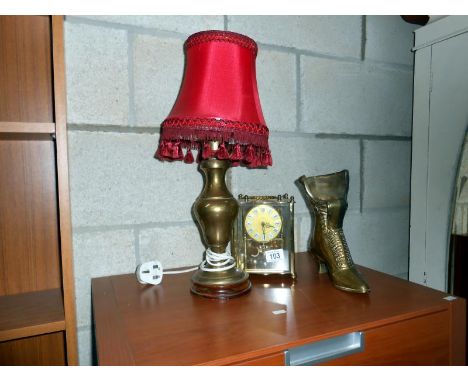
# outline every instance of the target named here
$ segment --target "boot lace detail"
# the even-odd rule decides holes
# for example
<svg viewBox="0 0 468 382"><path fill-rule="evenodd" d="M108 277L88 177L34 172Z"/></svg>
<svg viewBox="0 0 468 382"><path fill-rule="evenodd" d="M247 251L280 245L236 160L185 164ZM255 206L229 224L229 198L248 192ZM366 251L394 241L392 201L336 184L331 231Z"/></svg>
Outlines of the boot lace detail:
<svg viewBox="0 0 468 382"><path fill-rule="evenodd" d="M340 269L348 269L354 265L347 242L342 228L335 228L331 229L328 229L326 235L326 241L333 253L335 258L337 267Z"/></svg>

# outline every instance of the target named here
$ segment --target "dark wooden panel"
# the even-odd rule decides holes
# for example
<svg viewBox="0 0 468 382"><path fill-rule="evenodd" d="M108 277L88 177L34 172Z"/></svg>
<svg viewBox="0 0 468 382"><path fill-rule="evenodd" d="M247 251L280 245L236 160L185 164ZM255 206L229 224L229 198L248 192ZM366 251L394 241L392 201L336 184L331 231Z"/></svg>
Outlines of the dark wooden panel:
<svg viewBox="0 0 468 382"><path fill-rule="evenodd" d="M372 365L376 366L387 365L406 365L410 366L437 365L450 365L450 323L448 310L436 313L370 330L365 332L365 346L364 352L336 359L323 364L328 366L351 365Z"/></svg>
<svg viewBox="0 0 468 382"><path fill-rule="evenodd" d="M58 245L58 232L54 146L52 141L44 140L33 141L23 140L17 140L11 138L7 140L0 140L0 295L20 293L57 288L61 287Z"/></svg>
<svg viewBox="0 0 468 382"><path fill-rule="evenodd" d="M452 245L453 249L452 253L453 269L454 267L452 278L453 276L453 294L461 297L468 298L468 284L466 281L466 276L468 273L468 236L452 235Z"/></svg>
<svg viewBox="0 0 468 382"><path fill-rule="evenodd" d="M447 294L365 268L359 267L371 286L372 292L368 295L346 293L333 287L327 274L318 274L316 266L308 253L297 254L297 280L293 285L272 285L268 279L254 278L252 291L248 295L226 301L206 299L189 293L191 273L166 276L162 284L155 286L140 285L132 274L92 279L92 290L96 337L99 363L103 365L127 364L148 365L217 365L236 364L279 353L287 349L354 331L370 330L432 314L437 320L432 330L440 332L428 342L429 349L443 347L445 364L449 363L449 309L453 303L444 299ZM285 314L273 315L276 310L285 310Z"/></svg>
<svg viewBox="0 0 468 382"><path fill-rule="evenodd" d="M17 340L8 341L0 343L0 365L23 366L47 366L45 365L55 366L66 365L65 339L63 331L56 333L25 338Z"/></svg>
<svg viewBox="0 0 468 382"><path fill-rule="evenodd" d="M459 366L467 365L466 350L466 341L467 337L466 332L467 321L466 308L466 299L458 299L452 302L450 311L451 319L451 328L452 332L451 339L451 364Z"/></svg>
<svg viewBox="0 0 468 382"><path fill-rule="evenodd" d="M60 289L53 289L44 291L34 292L4 296L0 296L0 341L4 341L37 335L60 331L65 329L65 322L62 293Z"/></svg>
<svg viewBox="0 0 468 382"><path fill-rule="evenodd" d="M19 122L53 122L52 66L51 61L51 33L50 16L0 16L0 121Z"/></svg>
<svg viewBox="0 0 468 382"><path fill-rule="evenodd" d="M449 280L451 280L450 292L455 295L465 298L468 298L468 283L466 280L466 276L468 273L468 236L455 235L451 235L451 252L449 268L450 271ZM468 323L466 309L465 305L464 315L465 319L464 320L465 342L468 343ZM461 364L468 365L468 353L465 349L461 349L465 353L465 357ZM456 364L460 364L459 360Z"/></svg>

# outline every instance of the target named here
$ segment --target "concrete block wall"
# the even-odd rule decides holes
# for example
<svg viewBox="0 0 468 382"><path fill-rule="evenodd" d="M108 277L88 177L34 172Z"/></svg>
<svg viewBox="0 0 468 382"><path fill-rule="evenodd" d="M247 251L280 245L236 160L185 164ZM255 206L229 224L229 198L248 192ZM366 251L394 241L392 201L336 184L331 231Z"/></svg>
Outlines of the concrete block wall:
<svg viewBox="0 0 468 382"><path fill-rule="evenodd" d="M234 194L277 194L286 192L296 197L296 250L301 251L307 248L313 221L295 181L301 175L323 174L347 168L350 172L349 210L345 218L345 230L354 260L358 263L400 277L407 277L408 267L409 198L412 94L412 27L396 16L71 16L65 20L65 35L71 195L80 363L84 365L93 363L90 283L92 277L133 272L139 262L157 258L167 267L193 265L201 262L204 247L190 212L192 204L201 191L203 180L196 167L177 163L163 163L152 158L159 139L159 127L175 100L183 73L183 42L190 33L208 29L225 29L249 35L259 43L257 67L260 96L266 121L271 131L270 141L274 164L269 170L232 169L227 178Z"/></svg>

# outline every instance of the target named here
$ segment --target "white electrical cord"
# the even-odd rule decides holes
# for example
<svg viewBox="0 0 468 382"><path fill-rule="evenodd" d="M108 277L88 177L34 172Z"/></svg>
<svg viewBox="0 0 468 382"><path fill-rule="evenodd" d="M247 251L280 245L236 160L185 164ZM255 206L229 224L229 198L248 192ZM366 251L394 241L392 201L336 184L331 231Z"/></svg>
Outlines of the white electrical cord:
<svg viewBox="0 0 468 382"><path fill-rule="evenodd" d="M235 267L235 259L231 255L229 251L219 254L212 251L208 248L205 252L207 258L201 263L199 267L192 268L176 271L164 271L163 274L175 274L184 273L196 270L200 268L202 271L213 272L219 272L231 269L231 268ZM205 264L208 264L212 267L209 267Z"/></svg>
<svg viewBox="0 0 468 382"><path fill-rule="evenodd" d="M139 282L143 284L148 284L157 285L161 283L163 275L184 273L194 271L199 269L208 272L220 272L228 270L236 266L235 260L231 255L229 251L219 254L212 251L208 248L205 252L205 260L197 267L174 271L164 271L161 263L157 260L144 263L138 266L135 273Z"/></svg>
<svg viewBox="0 0 468 382"><path fill-rule="evenodd" d="M208 272L219 272L223 271L228 270L235 267L235 259L231 255L229 251L220 254L212 251L208 248L205 252L206 258L200 265L200 270ZM208 267L207 265L208 264L212 267Z"/></svg>
<svg viewBox="0 0 468 382"><path fill-rule="evenodd" d="M164 271L163 274L176 274L185 273L197 270L200 268L198 267L192 267L194 268L183 269L185 270L171 271Z"/></svg>

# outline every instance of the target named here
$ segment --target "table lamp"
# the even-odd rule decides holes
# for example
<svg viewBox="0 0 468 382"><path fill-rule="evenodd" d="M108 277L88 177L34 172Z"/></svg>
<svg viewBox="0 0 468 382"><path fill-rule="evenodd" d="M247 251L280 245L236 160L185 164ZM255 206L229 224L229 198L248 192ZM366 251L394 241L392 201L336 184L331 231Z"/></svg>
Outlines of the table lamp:
<svg viewBox="0 0 468 382"><path fill-rule="evenodd" d="M205 258L192 277L191 292L205 297L225 299L239 296L248 292L251 286L248 274L236 266L236 262L227 249L230 240L233 224L238 212L238 203L226 186L225 175L229 167L241 165L251 168L272 166L272 159L268 144L269 131L264 120L257 88L255 61L258 49L254 40L241 34L224 31L203 31L192 35L183 43L186 59L183 80L177 99L169 115L161 125L160 141L155 157L164 161L183 161L188 164L194 163L193 149L198 150L197 160L205 178L204 188L193 206L195 216L201 228L206 245Z"/></svg>

